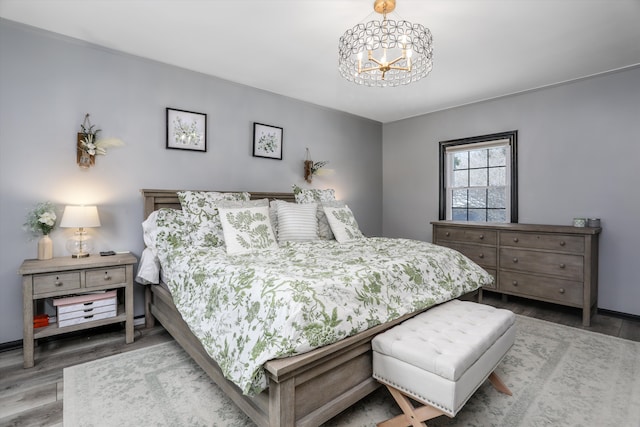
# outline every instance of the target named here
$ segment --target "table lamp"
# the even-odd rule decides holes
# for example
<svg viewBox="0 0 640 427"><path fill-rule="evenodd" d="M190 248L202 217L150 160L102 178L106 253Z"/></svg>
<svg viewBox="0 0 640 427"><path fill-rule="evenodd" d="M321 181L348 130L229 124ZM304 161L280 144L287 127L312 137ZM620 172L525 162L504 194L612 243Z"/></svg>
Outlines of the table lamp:
<svg viewBox="0 0 640 427"><path fill-rule="evenodd" d="M97 227L101 225L96 206L71 206L69 205L65 207L60 225L60 227L71 228L78 228L73 237L68 240L65 247L71 252L73 258L81 258L88 257L93 248L93 242L90 236L87 235L84 228Z"/></svg>

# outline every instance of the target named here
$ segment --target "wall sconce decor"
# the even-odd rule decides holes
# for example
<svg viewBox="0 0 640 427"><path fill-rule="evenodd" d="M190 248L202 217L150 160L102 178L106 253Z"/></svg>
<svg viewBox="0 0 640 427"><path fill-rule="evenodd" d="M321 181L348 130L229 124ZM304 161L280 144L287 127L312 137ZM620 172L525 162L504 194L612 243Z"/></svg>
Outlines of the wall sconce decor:
<svg viewBox="0 0 640 427"><path fill-rule="evenodd" d="M97 208L96 206L69 206L65 206L62 218L60 223L60 227L65 228L78 228L73 237L67 241L66 246L67 250L72 253L72 258L81 258L88 257L93 249L93 242L90 236L86 235L84 228L97 227L101 226Z"/></svg>
<svg viewBox="0 0 640 427"><path fill-rule="evenodd" d="M306 182L311 183L313 175L318 174L319 170L325 166L330 162L328 161L323 161L313 162L310 158L310 153L309 148L306 148L306 158L304 162L304 178Z"/></svg>
<svg viewBox="0 0 640 427"><path fill-rule="evenodd" d="M95 129L95 125L92 125L90 121L90 115L87 113L81 126L81 131L77 135L77 142L76 146L77 156L77 163L81 168L86 169L95 165L95 155L106 155L106 148L124 145L124 142L115 138L110 138L98 139L98 134L102 129Z"/></svg>

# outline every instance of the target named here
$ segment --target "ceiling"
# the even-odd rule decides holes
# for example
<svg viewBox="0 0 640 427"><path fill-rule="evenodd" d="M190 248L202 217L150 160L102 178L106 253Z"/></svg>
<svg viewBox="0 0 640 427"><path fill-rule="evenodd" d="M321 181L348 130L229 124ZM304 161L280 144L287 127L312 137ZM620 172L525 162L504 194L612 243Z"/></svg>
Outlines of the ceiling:
<svg viewBox="0 0 640 427"><path fill-rule="evenodd" d="M428 76L407 86L384 88L363 87L343 80L337 69L338 38L349 28L371 16L374 0L0 0L0 17L30 25L120 51L174 65L385 123L444 109L551 85L640 64L640 0L397 0L396 13L404 19L422 24L431 30L434 38L434 68Z"/></svg>

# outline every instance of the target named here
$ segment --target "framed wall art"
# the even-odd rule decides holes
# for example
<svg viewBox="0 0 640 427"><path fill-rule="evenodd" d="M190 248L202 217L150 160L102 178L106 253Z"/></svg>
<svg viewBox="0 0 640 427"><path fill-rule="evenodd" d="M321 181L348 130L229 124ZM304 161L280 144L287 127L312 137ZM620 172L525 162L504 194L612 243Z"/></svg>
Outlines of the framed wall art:
<svg viewBox="0 0 640 427"><path fill-rule="evenodd" d="M167 127L167 149L177 149L206 152L207 149L206 144L207 114L169 108L166 109Z"/></svg>
<svg viewBox="0 0 640 427"><path fill-rule="evenodd" d="M283 128L254 122L253 149L253 156L282 160L283 146Z"/></svg>

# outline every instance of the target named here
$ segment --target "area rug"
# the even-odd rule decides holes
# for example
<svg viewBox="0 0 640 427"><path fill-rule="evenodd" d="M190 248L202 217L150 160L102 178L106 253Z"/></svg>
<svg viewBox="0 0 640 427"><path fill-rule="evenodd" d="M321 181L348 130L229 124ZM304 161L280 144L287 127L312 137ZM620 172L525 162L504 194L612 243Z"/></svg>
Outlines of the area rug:
<svg viewBox="0 0 640 427"><path fill-rule="evenodd" d="M640 427L640 343L603 335L530 318L517 316L517 341L496 370L514 394L510 397L498 392L488 383L482 385L454 419L442 416L428 422L429 427L454 426L502 426L506 427L527 426L591 426ZM64 396L63 417L65 426L200 426L241 427L254 425L217 387L174 341L114 356L64 369ZM401 413L385 389L381 388L351 408L329 421L325 426L368 427Z"/></svg>

